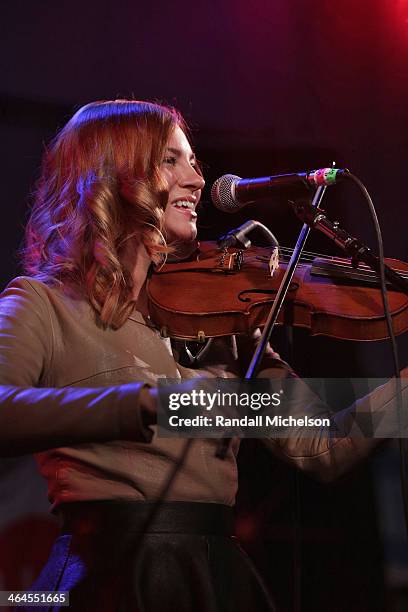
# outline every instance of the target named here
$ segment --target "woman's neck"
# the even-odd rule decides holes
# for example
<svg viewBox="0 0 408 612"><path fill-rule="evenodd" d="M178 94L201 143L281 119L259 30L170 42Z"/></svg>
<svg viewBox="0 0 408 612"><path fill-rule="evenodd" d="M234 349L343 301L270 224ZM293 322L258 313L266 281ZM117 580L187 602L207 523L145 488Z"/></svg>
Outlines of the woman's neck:
<svg viewBox="0 0 408 612"><path fill-rule="evenodd" d="M151 264L151 259L148 254L144 245L138 241L133 241L128 243L123 262L130 273L133 281L133 299L138 302L143 296L145 284L149 268Z"/></svg>

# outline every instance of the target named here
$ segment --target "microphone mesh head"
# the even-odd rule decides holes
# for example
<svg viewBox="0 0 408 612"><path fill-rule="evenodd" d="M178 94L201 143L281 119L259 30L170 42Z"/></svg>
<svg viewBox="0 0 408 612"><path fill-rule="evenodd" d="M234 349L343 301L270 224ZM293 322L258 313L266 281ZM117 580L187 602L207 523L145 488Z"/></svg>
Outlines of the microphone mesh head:
<svg viewBox="0 0 408 612"><path fill-rule="evenodd" d="M213 185L211 191L211 198L215 207L224 212L232 213L244 206L238 202L235 197L235 184L242 178L231 174L227 174L216 180Z"/></svg>

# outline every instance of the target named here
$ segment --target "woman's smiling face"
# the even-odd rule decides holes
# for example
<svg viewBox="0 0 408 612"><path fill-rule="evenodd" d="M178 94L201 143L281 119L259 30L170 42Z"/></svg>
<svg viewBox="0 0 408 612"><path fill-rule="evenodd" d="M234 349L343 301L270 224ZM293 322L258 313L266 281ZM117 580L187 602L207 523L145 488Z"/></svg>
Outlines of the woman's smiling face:
<svg viewBox="0 0 408 612"><path fill-rule="evenodd" d="M171 135L167 144L161 170L163 178L166 180L168 188L168 200L164 216L164 222L168 241L181 241L186 242L194 240L197 234L196 221L197 215L195 211L205 183L196 165L196 159L184 132L180 127L176 126Z"/></svg>

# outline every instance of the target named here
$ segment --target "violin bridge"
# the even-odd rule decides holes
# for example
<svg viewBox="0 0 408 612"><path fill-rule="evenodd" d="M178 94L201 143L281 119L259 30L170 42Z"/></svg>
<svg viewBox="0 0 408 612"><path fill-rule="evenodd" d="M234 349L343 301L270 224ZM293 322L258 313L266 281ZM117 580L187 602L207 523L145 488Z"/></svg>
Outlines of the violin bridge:
<svg viewBox="0 0 408 612"><path fill-rule="evenodd" d="M277 246L275 246L272 251L271 256L269 260L269 265L268 263L270 275L272 278L275 272L279 267L279 250Z"/></svg>

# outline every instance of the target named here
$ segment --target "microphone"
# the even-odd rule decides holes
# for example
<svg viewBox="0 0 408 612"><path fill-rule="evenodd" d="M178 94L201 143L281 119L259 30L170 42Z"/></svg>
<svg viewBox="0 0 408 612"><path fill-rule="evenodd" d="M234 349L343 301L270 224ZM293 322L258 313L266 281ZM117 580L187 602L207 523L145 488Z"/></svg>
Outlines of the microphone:
<svg viewBox="0 0 408 612"><path fill-rule="evenodd" d="M216 208L225 212L234 213L247 204L252 203L259 199L267 197L272 189L276 187L288 187L298 185L303 185L316 187L323 186L329 186L348 176L349 172L347 169L325 168L307 172L291 173L251 179L243 179L235 175L228 174L223 176L216 180L211 189L211 199Z"/></svg>

